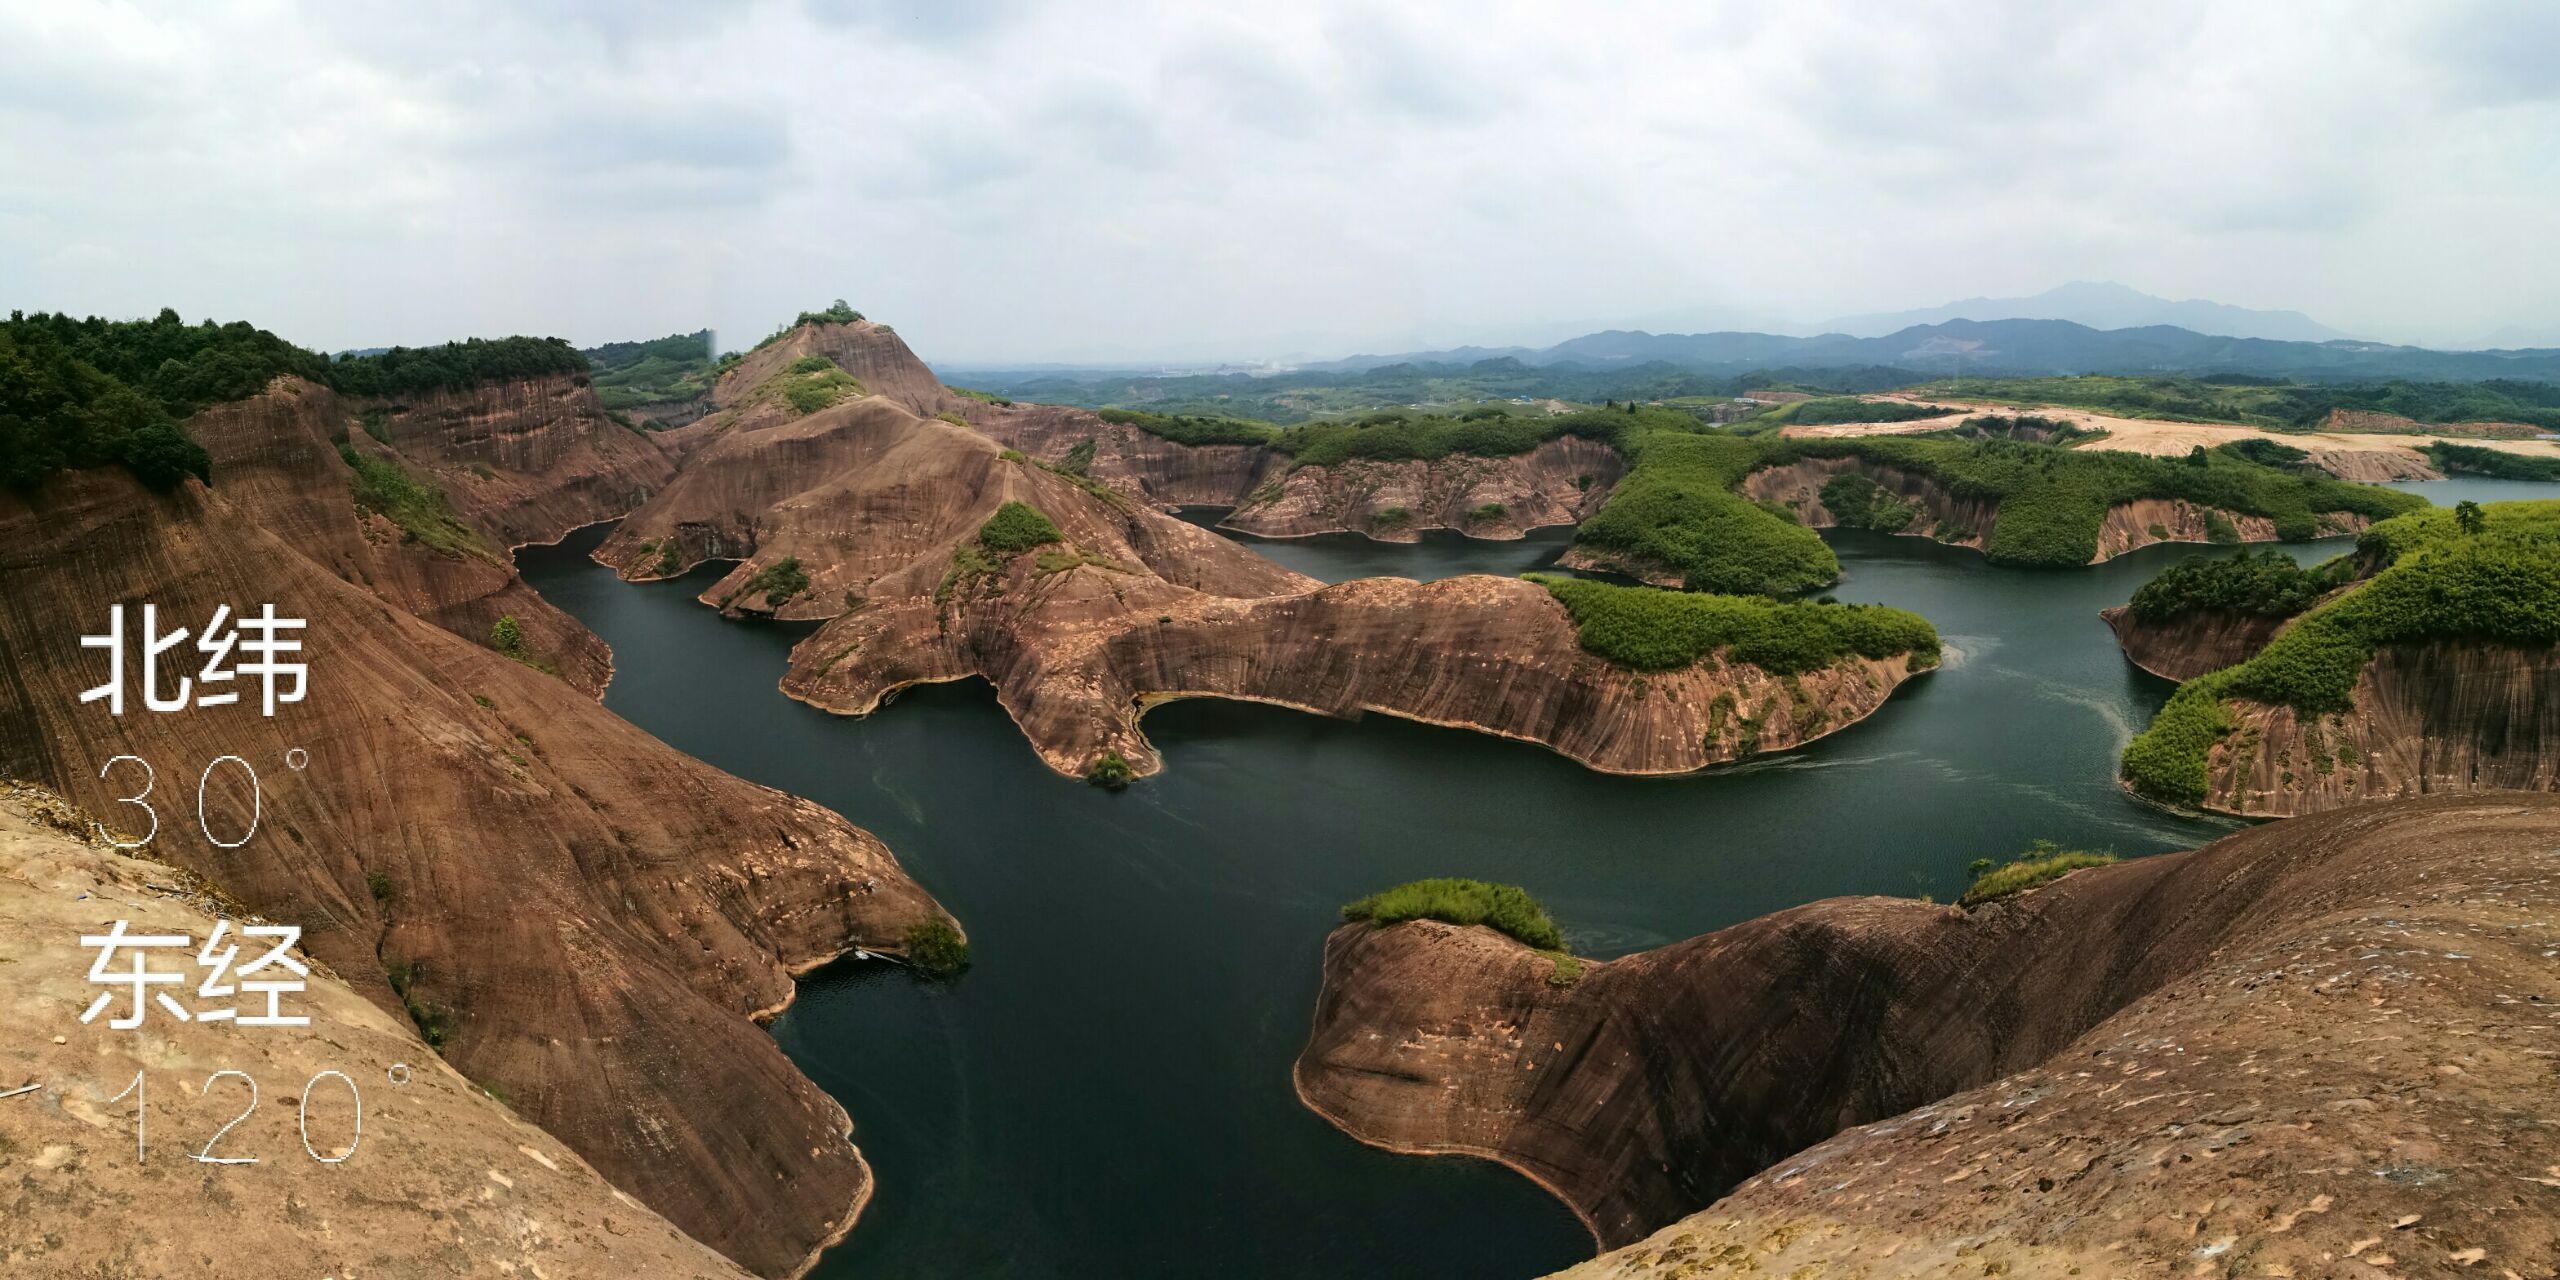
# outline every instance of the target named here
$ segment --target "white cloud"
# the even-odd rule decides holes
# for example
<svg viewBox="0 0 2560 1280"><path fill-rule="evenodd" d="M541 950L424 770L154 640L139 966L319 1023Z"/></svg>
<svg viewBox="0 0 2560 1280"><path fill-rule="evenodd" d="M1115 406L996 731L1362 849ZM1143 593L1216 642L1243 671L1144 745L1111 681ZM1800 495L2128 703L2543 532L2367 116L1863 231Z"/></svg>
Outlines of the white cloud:
<svg viewBox="0 0 2560 1280"><path fill-rule="evenodd" d="M2376 337L2451 340L2552 315L2560 293L2549 208L2560 193L2560 94L2540 64L2556 37L2551 6L2136 3L1735 4L1157 3L816 1L730 8L659 3L146 7L0 0L0 290L11 306L243 316L330 348L523 330L594 342L714 324L738 342L841 294L942 359L1264 356L1560 337L1578 327L1679 315L1688 324L1804 319L2110 277L2162 294L2292 308Z"/></svg>

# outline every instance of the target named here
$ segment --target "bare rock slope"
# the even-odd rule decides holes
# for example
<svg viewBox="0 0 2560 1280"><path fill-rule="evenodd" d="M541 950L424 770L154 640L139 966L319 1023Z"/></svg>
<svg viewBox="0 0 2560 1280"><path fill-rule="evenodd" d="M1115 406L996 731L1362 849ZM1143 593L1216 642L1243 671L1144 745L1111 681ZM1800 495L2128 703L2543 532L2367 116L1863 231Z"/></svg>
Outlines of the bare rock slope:
<svg viewBox="0 0 2560 1280"><path fill-rule="evenodd" d="M2163 622L2146 622L2136 616L2130 606L2115 606L2100 612L2115 634L2127 659L2145 671L2162 678L2182 682L2248 660L2279 633L2289 618L2218 610L2189 610Z"/></svg>
<svg viewBox="0 0 2560 1280"><path fill-rule="evenodd" d="M2245 831L2198 850L2090 870L1973 910L1877 897L1824 901L1604 964L1559 988L1552 959L1481 927L1345 925L1327 942L1323 993L1295 1077L1308 1104L1360 1138L1400 1150L1488 1155L1531 1175L1579 1211L1609 1252L1577 1276L2386 1275L2543 1275L2560 1263L2560 1102L2551 1057L2560 1025L2560 796L2492 793L2370 805Z"/></svg>
<svg viewBox="0 0 2560 1280"><path fill-rule="evenodd" d="M746 1273L619 1191L578 1155L442 1062L409 1022L320 968L284 1006L310 1026L253 1028L159 1016L130 1032L78 1019L98 990L86 977L94 953L77 942L124 920L138 933L209 938L229 907L181 870L103 848L88 816L41 789L0 782L0 1013L14 1031L0 1041L0 1088L35 1087L0 1103L0 1272L33 1276L186 1276L233 1280L280 1275L402 1276L435 1274L742 1278ZM219 1136L216 1157L256 1159L255 1165L203 1165L190 1160L248 1100L248 1085L219 1071L247 1073L260 1103ZM146 1076L141 1103L123 1096L139 1072ZM136 1123L147 1142L137 1159Z"/></svg>
<svg viewBox="0 0 2560 1280"><path fill-rule="evenodd" d="M871 1185L841 1109L796 1071L754 1020L791 1000L793 974L858 946L896 951L912 926L944 915L876 840L820 807L709 769L620 720L569 683L421 620L392 592L361 582L371 539L391 536L354 510L338 453L301 435L296 413L268 405L209 435L259 466L232 468L242 496L194 483L154 496L117 472L68 473L34 495L0 498L0 775L34 778L101 812L133 792L132 766L99 776L110 757L130 753L149 763L168 807L154 855L203 875L260 913L304 926L312 953L388 1011L409 1007L459 1071L491 1086L633 1196L757 1273L788 1275L849 1226ZM108 605L149 602L169 621L199 627L221 604L307 618L308 697L264 718L255 701L165 715L78 701L106 666L77 636L104 628ZM235 850L215 845L184 810L201 770L224 753L249 761L263 782L258 834ZM244 772L225 765L205 784L213 831L244 831L253 805ZM308 752L305 771L283 765L291 749Z"/></svg>

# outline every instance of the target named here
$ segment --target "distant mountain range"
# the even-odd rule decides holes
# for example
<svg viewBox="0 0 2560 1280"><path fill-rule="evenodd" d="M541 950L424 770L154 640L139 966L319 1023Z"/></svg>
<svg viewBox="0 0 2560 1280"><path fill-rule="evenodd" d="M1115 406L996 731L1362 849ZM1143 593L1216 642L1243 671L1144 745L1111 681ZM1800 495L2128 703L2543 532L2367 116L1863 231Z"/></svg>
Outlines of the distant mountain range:
<svg viewBox="0 0 2560 1280"><path fill-rule="evenodd" d="M1955 320L1989 321L2015 319L2063 320L2102 330L2172 326L2205 335L2301 342L2325 342L2349 337L2298 312L2254 310L2201 299L2170 301L2112 282L2074 282L2027 297L1968 299L1923 309L1839 317L1818 326L1818 332L1874 337Z"/></svg>
<svg viewBox="0 0 2560 1280"><path fill-rule="evenodd" d="M1877 337L1835 332L1808 337L1742 332L1668 334L1615 330L1589 334L1544 348L1469 348L1388 356L1363 356L1306 366L1305 370L1355 373L1392 364L1467 366L1486 359L1516 359L1526 365L1600 369L1654 362L1705 373L1733 373L1769 367L1823 368L1890 366L1926 373L2033 375L2091 373L2142 374L2229 374L2313 380L2396 378L2457 381L2512 377L2560 382L2560 349L2455 352L2344 339L2309 341L2223 336L2162 324L2109 329L2055 319L1959 320L1910 325Z"/></svg>

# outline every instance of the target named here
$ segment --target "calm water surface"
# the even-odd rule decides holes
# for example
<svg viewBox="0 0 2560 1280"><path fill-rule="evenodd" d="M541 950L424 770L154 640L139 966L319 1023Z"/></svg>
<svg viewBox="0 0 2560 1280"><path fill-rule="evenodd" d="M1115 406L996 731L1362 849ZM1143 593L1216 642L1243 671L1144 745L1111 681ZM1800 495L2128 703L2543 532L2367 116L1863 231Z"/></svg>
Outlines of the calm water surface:
<svg viewBox="0 0 2560 1280"><path fill-rule="evenodd" d="M2046 838L2133 855L2191 846L2230 828L2137 804L2114 784L2117 752L2169 691L2123 662L2098 614L2170 563L2223 550L2160 546L2081 572L2010 571L1923 540L1839 532L1844 600L1887 602L1931 617L1951 649L1946 669L1914 682L1866 722L1796 752L1690 779L1602 777L1536 747L1375 717L1349 724L1256 705L1181 701L1147 717L1168 771L1115 796L1048 773L980 683L916 688L867 721L833 718L776 692L796 628L727 622L692 600L719 568L673 583L629 586L586 559L602 529L519 557L532 584L613 644L618 664L607 705L682 749L748 778L815 798L876 832L971 930L977 964L955 984L922 985L889 965L848 963L810 977L774 1034L803 1069L847 1106L880 1184L869 1210L817 1276L1531 1276L1587 1257L1590 1241L1568 1212L1521 1178L1479 1161L1391 1157L1345 1138L1297 1105L1288 1078L1316 993L1320 944L1342 901L1415 876L1457 874L1521 882L1545 901L1581 951L1605 955L1656 945L1827 895L1957 893L1966 862ZM1538 567L1563 547L1561 530L1544 543L1254 541L1255 549L1322 579L1388 572L1417 577ZM2479 481L2409 486L2440 503L2492 495ZM2335 540L2290 549L2307 562L2344 548Z"/></svg>

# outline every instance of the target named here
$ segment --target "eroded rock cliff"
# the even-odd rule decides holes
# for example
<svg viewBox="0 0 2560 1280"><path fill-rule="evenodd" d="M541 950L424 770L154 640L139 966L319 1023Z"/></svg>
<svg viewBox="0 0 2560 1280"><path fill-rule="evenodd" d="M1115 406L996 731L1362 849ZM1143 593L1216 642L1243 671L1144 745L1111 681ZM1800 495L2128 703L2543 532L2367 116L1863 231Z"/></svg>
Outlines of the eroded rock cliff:
<svg viewBox="0 0 2560 1280"><path fill-rule="evenodd" d="M1578 1210L1611 1253L1572 1273L1584 1276L2222 1274L2543 1274L2560 1262L2560 1115L2548 1043L2560 1023L2560 968L2549 959L2560 895L2560 797L2498 794L2369 805L2249 830L2197 850L2090 870L1973 910L1876 898L1824 901L1604 964L1559 987L1554 960L1489 930L1424 922L1344 926L1326 943L1324 987L1295 1077L1307 1103L1358 1137L1399 1150L1486 1155L1530 1174Z"/></svg>
<svg viewBox="0 0 2560 1280"><path fill-rule="evenodd" d="M2500 789L2560 790L2560 663L2549 648L2452 640L2383 647L2356 678L2350 709L2318 715L2244 700L2230 704L2235 727L2209 751L2207 809L2256 817L2290 817L2381 798Z"/></svg>
<svg viewBox="0 0 2560 1280"><path fill-rule="evenodd" d="M1989 546L1999 514L1999 503L1959 497L1933 478L1861 457L1806 458L1753 471L1743 482L1742 493L1753 500L1784 506L1810 527L1831 529L1844 521L1824 504L1823 490L1836 476L1861 475L1908 508L1908 523L1883 531L1981 550ZM2214 508L2182 499L2151 498L2108 506L2098 528L2096 552L2089 563L2100 563L2141 548L2165 542L2271 542L2281 540L2274 519ZM2319 533L2324 536L2361 532L2371 521L2356 512L2320 512Z"/></svg>
<svg viewBox="0 0 2560 1280"><path fill-rule="evenodd" d="M442 487L462 517L489 532L503 548L556 541L573 529L617 517L635 507L673 475L673 464L648 433L620 424L607 415L584 374L560 374L537 378L497 381L462 390L409 393L393 399L360 401L352 407L364 431Z"/></svg>
<svg viewBox="0 0 2560 1280"><path fill-rule="evenodd" d="M1533 528L1575 524L1599 507L1625 469L1619 453L1604 443L1563 435L1521 454L1493 457L1456 453L1441 458L1391 461L1355 460L1329 466L1299 466L1245 495L1224 526L1259 536L1284 537L1350 531L1385 541L1416 541L1423 530L1445 528L1483 539L1514 539Z"/></svg>
<svg viewBox="0 0 2560 1280"><path fill-rule="evenodd" d="M181 869L113 852L93 833L92 818L40 789L0 781L0 1006L13 1033L0 1039L0 1079L35 1087L0 1104L0 1270L27 1276L194 1276L499 1274L729 1278L747 1274L613 1187L585 1160L448 1066L408 1020L319 967L284 1007L310 1026L253 1028L157 1015L131 1032L78 1020L100 989L86 978L95 953L77 941L125 920L135 933L210 938L227 904ZM247 1086L219 1072L247 1072L262 1101L219 1135L217 1157L256 1159L255 1166L193 1166L187 1162L247 1100ZM147 1160L136 1160L136 1101L118 1096L142 1072ZM188 997L199 1013L219 1004Z"/></svg>
<svg viewBox="0 0 2560 1280"><path fill-rule="evenodd" d="M1913 669L1906 658L1849 661L1786 678L1712 654L1680 670L1642 674L1584 653L1572 622L1544 589L1525 582L1473 577L1426 585L1396 578L1320 586L1087 473L1071 473L1006 443L1064 450L1067 428L1036 435L980 429L1015 412L985 406L965 424L920 416L877 394L761 426L742 422L692 456L675 482L627 520L596 553L628 578L667 577L709 557L742 558L702 599L727 611L832 621L796 647L784 691L833 712L866 715L906 685L978 677L988 681L1046 762L1063 773L1146 775L1162 763L1137 726L1146 705L1182 696L1227 696L1346 716L1375 711L1544 743L1597 769L1673 774L1800 743L1870 714ZM1010 503L1051 527L1039 542L1000 548L981 535ZM1607 463L1579 440L1542 452L1551 481L1578 494L1567 471Z"/></svg>
<svg viewBox="0 0 2560 1280"><path fill-rule="evenodd" d="M2247 660L2261 650L2290 618L2219 610L2189 610L2163 622L2143 622L2129 606L2117 606L2101 611L2101 616L2115 633L2128 660L2145 671L2172 681L2185 681Z"/></svg>
<svg viewBox="0 0 2560 1280"><path fill-rule="evenodd" d="M427 623L359 580L370 528L350 503L342 460L277 413L250 412L228 428L248 435L268 421L272 439L233 441L242 500L195 483L155 496L117 472L73 472L30 496L0 494L0 774L38 779L97 811L132 793L131 767L99 776L110 757L132 753L156 770L162 797L193 795L192 781L219 754L242 756L264 780L258 834L236 850L215 845L175 800L152 848L270 917L303 925L312 953L386 1010L411 1009L458 1070L494 1089L641 1201L759 1274L788 1275L849 1226L870 1186L841 1109L798 1073L754 1021L790 1000L793 974L858 946L896 951L910 928L943 913L873 838L817 806L723 774L662 745L561 680ZM308 697L263 717L255 700L165 715L78 701L105 673L105 658L77 642L105 625L108 605L151 603L171 625L200 626L221 605L307 618ZM225 766L206 785L213 831L245 830L252 802L243 773ZM306 771L283 765L291 749L307 751Z"/></svg>

